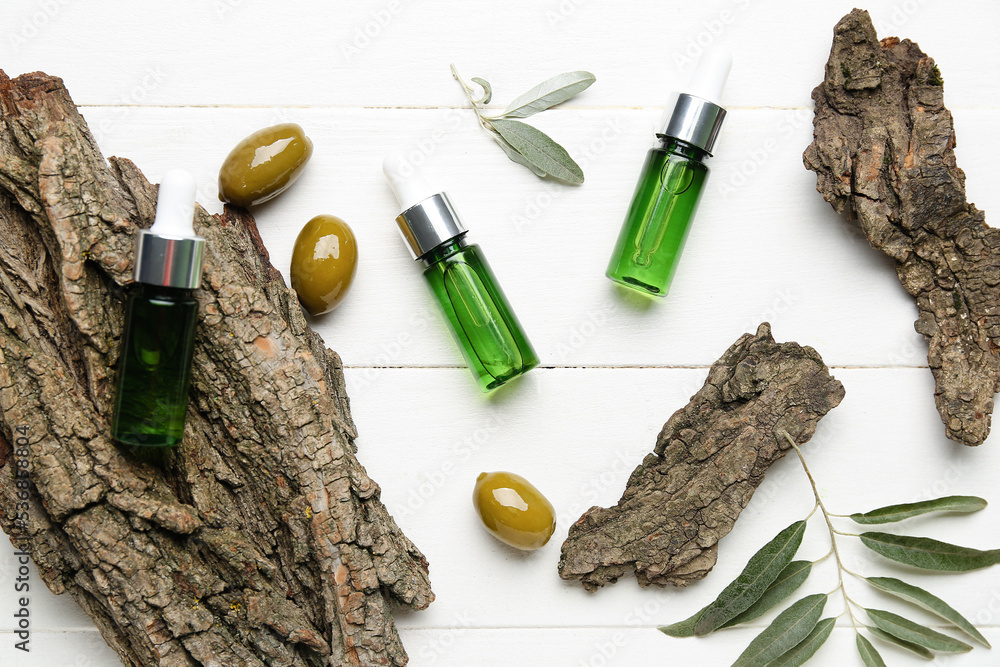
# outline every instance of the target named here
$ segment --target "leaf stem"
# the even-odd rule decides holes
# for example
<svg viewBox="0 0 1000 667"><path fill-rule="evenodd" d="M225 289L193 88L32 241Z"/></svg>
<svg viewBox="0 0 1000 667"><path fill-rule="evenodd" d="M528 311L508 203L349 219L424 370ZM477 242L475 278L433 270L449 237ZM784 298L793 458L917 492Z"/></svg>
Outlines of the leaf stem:
<svg viewBox="0 0 1000 667"><path fill-rule="evenodd" d="M834 554L833 550L831 549L823 556L816 560L812 561L812 565L814 566L824 561L828 558Z"/></svg>
<svg viewBox="0 0 1000 667"><path fill-rule="evenodd" d="M836 539L838 532L834 527L819 493L818 488L804 457L799 447L792 437L783 428L779 433L785 437L796 452L809 481L818 507L821 511L829 532L832 551L838 567L838 587L833 591L840 590L844 599L846 608L850 616L852 624L856 632L859 632L858 623L852 608L852 601L848 595L844 586L844 573L846 569L841 558Z"/></svg>
<svg viewBox="0 0 1000 667"><path fill-rule="evenodd" d="M469 101L471 106L474 111L481 126L488 131L492 131L492 127L487 121L478 105L472 96L473 89L461 78L454 64L449 65L453 76L461 85L466 96Z"/></svg>
<svg viewBox="0 0 1000 667"><path fill-rule="evenodd" d="M812 517L816 512L818 508L819 510L819 504L818 502L814 504L814 506L812 510L806 518L805 521L807 521L812 518Z"/></svg>

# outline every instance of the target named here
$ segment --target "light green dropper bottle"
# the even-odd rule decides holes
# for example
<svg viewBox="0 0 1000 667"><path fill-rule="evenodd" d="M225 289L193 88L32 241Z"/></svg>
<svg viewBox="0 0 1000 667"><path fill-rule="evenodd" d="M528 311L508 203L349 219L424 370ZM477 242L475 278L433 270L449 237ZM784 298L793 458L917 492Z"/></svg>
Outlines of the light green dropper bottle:
<svg viewBox="0 0 1000 667"><path fill-rule="evenodd" d="M467 243L465 229L445 193L434 190L401 152L388 155L383 164L383 172L403 210L395 220L413 257L424 264L424 275L481 390L490 391L538 366L539 360L478 245Z"/></svg>
<svg viewBox="0 0 1000 667"><path fill-rule="evenodd" d="M718 101L732 65L732 55L721 47L703 54L686 93L674 93L672 104L667 105L657 133L658 143L648 153L606 274L612 281L660 298L667 294L702 191L710 171L703 161L710 156L726 113Z"/></svg>

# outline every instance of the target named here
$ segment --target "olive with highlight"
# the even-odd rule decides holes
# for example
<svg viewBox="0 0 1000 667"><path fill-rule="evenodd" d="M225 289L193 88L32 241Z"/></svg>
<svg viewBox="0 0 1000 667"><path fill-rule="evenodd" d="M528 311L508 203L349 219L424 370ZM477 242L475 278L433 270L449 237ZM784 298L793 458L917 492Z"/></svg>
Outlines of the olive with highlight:
<svg viewBox="0 0 1000 667"><path fill-rule="evenodd" d="M341 303L351 286L357 269L358 255L357 241L350 226L340 218L330 215L320 215L311 219L301 230L294 245L291 261L290 274L291 287L296 291L300 302L312 316L319 315L331 311Z"/></svg>
<svg viewBox="0 0 1000 667"><path fill-rule="evenodd" d="M554 508L541 492L523 477L509 472L493 472L479 474L473 493L473 504L487 530L500 541L521 550L535 550L545 545L555 530L556 521Z"/></svg>
<svg viewBox="0 0 1000 667"><path fill-rule="evenodd" d="M268 201L289 188L300 176L312 153L313 145L300 126L294 123L283 123L259 130L239 142L226 158L219 172L219 197L224 202L243 207L247 207Z"/></svg>

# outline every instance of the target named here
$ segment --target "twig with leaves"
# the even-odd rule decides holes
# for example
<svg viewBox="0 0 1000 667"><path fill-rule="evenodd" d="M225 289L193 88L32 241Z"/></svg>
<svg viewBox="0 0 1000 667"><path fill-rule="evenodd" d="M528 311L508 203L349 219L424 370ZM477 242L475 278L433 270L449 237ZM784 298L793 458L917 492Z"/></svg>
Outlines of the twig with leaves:
<svg viewBox="0 0 1000 667"><path fill-rule="evenodd" d="M495 116L486 116L481 105L489 104L492 98L492 87L488 81L474 76L471 80L482 88L481 94L463 80L454 65L450 65L452 74L462 87L480 124L500 146L511 160L525 166L539 177L549 176L568 183L579 184L584 181L583 171L564 148L545 133L532 126L517 119L523 119L566 101L590 86L597 79L590 72L582 71L567 72L548 79L517 98L501 113Z"/></svg>
<svg viewBox="0 0 1000 667"><path fill-rule="evenodd" d="M813 490L816 504L809 516L788 526L751 558L739 576L714 601L687 619L658 629L673 637L703 636L717 630L754 620L787 599L808 579L812 566L833 555L838 567L838 585L831 593L808 595L788 607L752 641L731 667L792 667L804 664L816 653L832 633L837 617L821 618L828 598L839 592L856 633L857 649L867 667L885 667L884 661L862 629L876 639L903 648L927 659L934 659L934 652L959 653L970 651L973 646L889 611L862 607L849 596L845 584L845 573L934 615L989 648L989 642L965 617L932 593L892 577L866 577L847 569L841 558L837 537L858 537L867 548L891 560L927 570L961 572L974 570L1000 563L1000 549L982 551L926 538L877 532L849 533L835 529L833 518L850 519L861 525L887 524L934 512L971 513L986 508L986 500L972 496L950 496L922 502L888 506L864 513L841 515L828 512L800 449L788 433L782 433L796 451ZM801 543L808 521L817 511L823 515L831 541L831 552L816 561L792 561ZM872 624L866 624L858 614L862 610Z"/></svg>

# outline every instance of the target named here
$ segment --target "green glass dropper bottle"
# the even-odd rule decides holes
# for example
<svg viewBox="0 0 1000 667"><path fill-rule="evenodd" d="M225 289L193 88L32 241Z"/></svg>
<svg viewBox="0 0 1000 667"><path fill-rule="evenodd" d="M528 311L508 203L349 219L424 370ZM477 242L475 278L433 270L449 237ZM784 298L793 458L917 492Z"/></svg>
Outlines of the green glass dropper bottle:
<svg viewBox="0 0 1000 667"><path fill-rule="evenodd" d="M413 257L423 262L425 277L480 388L485 392L496 388L536 367L539 360L478 245L466 243L466 232L445 192L434 191L402 153L392 153L383 162L383 171L403 210L396 221Z"/></svg>
<svg viewBox="0 0 1000 667"><path fill-rule="evenodd" d="M667 106L657 132L658 143L648 153L606 274L611 280L650 295L662 297L667 294L701 194L709 172L704 160L710 156L727 111L719 105L719 98L732 65L732 56L725 49L717 48L703 54L686 93L675 93L673 103Z"/></svg>
<svg viewBox="0 0 1000 667"><path fill-rule="evenodd" d="M183 433L198 311L198 303L192 292L200 286L205 239L196 236L193 229L195 182L191 174L183 170L172 170L165 175L159 187L156 214L153 226L148 230L140 230L137 236L133 286L126 301L125 327L118 364L118 380L111 431L113 439L126 445L150 447L171 447L180 443Z"/></svg>

